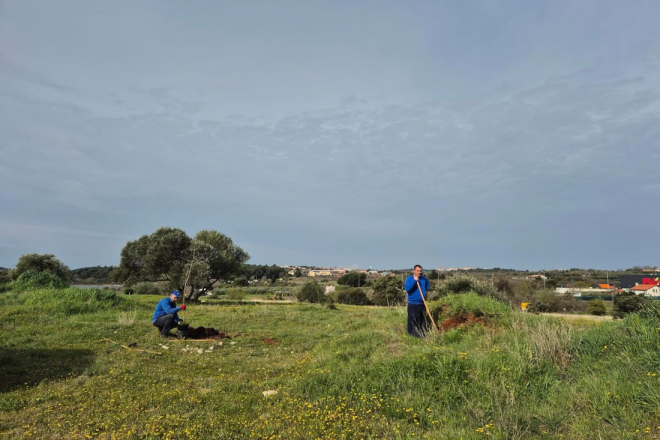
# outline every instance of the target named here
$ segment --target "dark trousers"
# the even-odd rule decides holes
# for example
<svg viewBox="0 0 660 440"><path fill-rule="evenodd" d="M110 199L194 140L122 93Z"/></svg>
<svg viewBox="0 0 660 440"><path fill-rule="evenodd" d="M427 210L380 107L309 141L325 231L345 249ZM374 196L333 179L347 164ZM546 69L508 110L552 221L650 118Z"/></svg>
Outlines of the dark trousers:
<svg viewBox="0 0 660 440"><path fill-rule="evenodd" d="M161 334L165 335L169 334L170 330L174 327L174 314L169 314L167 315L163 315L158 318L154 324L159 330Z"/></svg>
<svg viewBox="0 0 660 440"><path fill-rule="evenodd" d="M417 337L421 337L425 336L426 331L428 327L428 320L425 308L423 304L418 305L414 304L408 304L408 308L407 333L412 336Z"/></svg>

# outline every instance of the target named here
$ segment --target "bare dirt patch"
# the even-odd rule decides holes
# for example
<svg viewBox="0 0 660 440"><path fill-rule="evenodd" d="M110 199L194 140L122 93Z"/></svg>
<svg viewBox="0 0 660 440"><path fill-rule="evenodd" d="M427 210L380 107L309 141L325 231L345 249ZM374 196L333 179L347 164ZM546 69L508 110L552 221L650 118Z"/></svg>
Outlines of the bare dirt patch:
<svg viewBox="0 0 660 440"><path fill-rule="evenodd" d="M448 318L440 323L440 330L445 331L452 329L460 328L466 325L472 324L476 324L484 326L487 325L483 317L478 317L470 313L466 314L462 314Z"/></svg>

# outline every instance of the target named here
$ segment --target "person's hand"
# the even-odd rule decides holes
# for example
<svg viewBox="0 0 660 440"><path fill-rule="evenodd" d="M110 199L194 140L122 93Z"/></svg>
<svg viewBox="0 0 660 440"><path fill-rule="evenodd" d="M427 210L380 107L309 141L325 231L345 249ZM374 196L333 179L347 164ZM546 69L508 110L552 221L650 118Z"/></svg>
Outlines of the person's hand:
<svg viewBox="0 0 660 440"><path fill-rule="evenodd" d="M181 310L185 310L186 309L186 305L184 304L183 303L180 307Z"/></svg>
<svg viewBox="0 0 660 440"><path fill-rule="evenodd" d="M415 281L419 281L419 277L417 275L413 275Z"/></svg>

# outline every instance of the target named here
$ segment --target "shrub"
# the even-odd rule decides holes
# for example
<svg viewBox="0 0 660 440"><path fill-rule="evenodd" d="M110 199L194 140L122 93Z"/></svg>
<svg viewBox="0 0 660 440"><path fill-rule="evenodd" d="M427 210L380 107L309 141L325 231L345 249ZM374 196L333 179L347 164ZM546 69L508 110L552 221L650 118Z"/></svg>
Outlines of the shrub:
<svg viewBox="0 0 660 440"><path fill-rule="evenodd" d="M22 273L14 283L14 290L19 291L32 290L44 288L61 289L68 286L68 280L64 279L53 272L45 271L40 272L32 269Z"/></svg>
<svg viewBox="0 0 660 440"><path fill-rule="evenodd" d="M500 296L496 288L489 282L478 279L472 276L459 274L452 277L447 278L439 289L441 294L473 292L481 296L487 296L493 298L499 298Z"/></svg>
<svg viewBox="0 0 660 440"><path fill-rule="evenodd" d="M14 280L18 280L24 273L29 271L38 272L48 272L53 274L68 284L70 276L70 269L52 254L38 254L34 253L30 254L21 255L15 267L11 272L11 275Z"/></svg>
<svg viewBox="0 0 660 440"><path fill-rule="evenodd" d="M569 293L564 295L559 295L555 292L551 290L546 290L540 292L532 298L532 304L528 307L528 311L534 313L546 313L569 312L584 310L585 303L576 299Z"/></svg>
<svg viewBox="0 0 660 440"><path fill-rule="evenodd" d="M314 280L312 280L305 283L298 294L297 297L300 302L306 301L312 303L321 303L325 302L326 298L324 294L324 290L318 282Z"/></svg>
<svg viewBox="0 0 660 440"><path fill-rule="evenodd" d="M335 298L336 302L341 304L358 305L367 305L371 304L366 294L363 289L359 288L348 288L335 292Z"/></svg>
<svg viewBox="0 0 660 440"><path fill-rule="evenodd" d="M601 316L605 315L606 313L606 306L603 300L595 300L594 301L590 301L587 307L587 312L592 315Z"/></svg>
<svg viewBox="0 0 660 440"><path fill-rule="evenodd" d="M373 287L374 291L372 296L372 300L375 305L386 306L391 306L405 303L406 298L406 294L404 290L400 279L397 276L389 275L380 278L375 282Z"/></svg>
<svg viewBox="0 0 660 440"><path fill-rule="evenodd" d="M643 307L646 299L642 296L637 295L633 292L622 292L614 296L614 301L613 318L622 318L631 313L639 312Z"/></svg>
<svg viewBox="0 0 660 440"><path fill-rule="evenodd" d="M246 287L249 286L249 281L244 277L236 277L233 281L233 285L242 287Z"/></svg>
<svg viewBox="0 0 660 440"><path fill-rule="evenodd" d="M337 284L342 285L353 287L357 287L361 286L364 287L367 281L367 276L365 273L361 273L352 271L343 275L337 280Z"/></svg>
<svg viewBox="0 0 660 440"><path fill-rule="evenodd" d="M231 289L227 289L226 294L227 298L233 300L242 300L245 298L246 294L244 290L239 288L229 288Z"/></svg>
<svg viewBox="0 0 660 440"><path fill-rule="evenodd" d="M156 295L163 293L155 283L149 282L138 282L132 286L133 293L137 294L141 294Z"/></svg>
<svg viewBox="0 0 660 440"><path fill-rule="evenodd" d="M439 320L440 315L447 317L457 316L471 314L477 317L483 316L500 315L506 315L510 313L511 309L507 304L497 300L484 297L473 292L468 292L459 294L453 294L440 298L440 300L429 303L429 307L435 320Z"/></svg>

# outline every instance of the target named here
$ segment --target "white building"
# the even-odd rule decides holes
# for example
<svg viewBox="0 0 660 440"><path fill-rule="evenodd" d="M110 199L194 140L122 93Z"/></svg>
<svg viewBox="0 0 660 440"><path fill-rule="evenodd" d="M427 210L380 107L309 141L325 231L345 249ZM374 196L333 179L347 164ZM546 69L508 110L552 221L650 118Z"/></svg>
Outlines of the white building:
<svg viewBox="0 0 660 440"><path fill-rule="evenodd" d="M639 284L629 289L638 295L646 296L651 297L660 297L660 286L652 284Z"/></svg>

